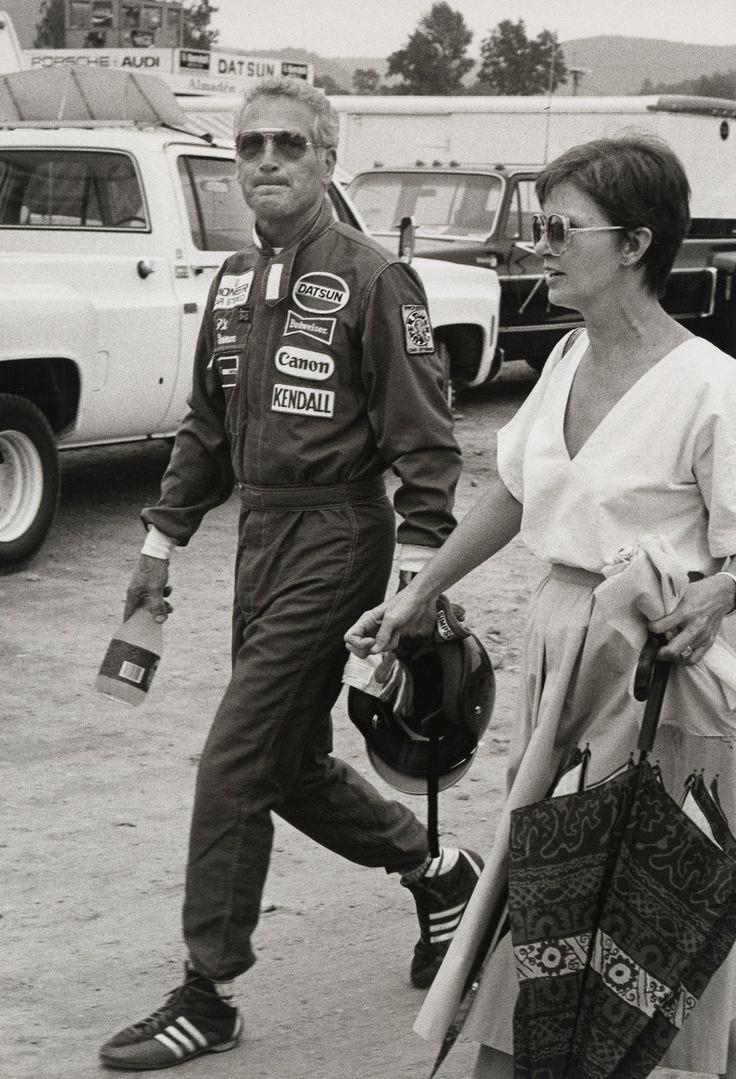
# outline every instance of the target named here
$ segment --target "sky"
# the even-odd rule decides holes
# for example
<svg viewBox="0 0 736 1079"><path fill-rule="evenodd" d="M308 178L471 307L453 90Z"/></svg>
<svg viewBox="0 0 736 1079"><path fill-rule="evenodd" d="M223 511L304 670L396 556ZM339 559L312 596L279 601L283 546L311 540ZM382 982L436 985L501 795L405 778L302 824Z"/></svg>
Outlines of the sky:
<svg viewBox="0 0 736 1079"><path fill-rule="evenodd" d="M211 0L218 10L210 25L220 30L218 45L229 48L241 48L253 54L265 50L295 47L327 57L383 57L404 46L421 18L430 12L434 0ZM714 45L736 45L736 0L552 0L448 0L452 9L460 12L474 36L468 54L477 56L480 42L501 20L524 21L528 36L536 36L543 28L558 32L559 40L614 34Z"/></svg>

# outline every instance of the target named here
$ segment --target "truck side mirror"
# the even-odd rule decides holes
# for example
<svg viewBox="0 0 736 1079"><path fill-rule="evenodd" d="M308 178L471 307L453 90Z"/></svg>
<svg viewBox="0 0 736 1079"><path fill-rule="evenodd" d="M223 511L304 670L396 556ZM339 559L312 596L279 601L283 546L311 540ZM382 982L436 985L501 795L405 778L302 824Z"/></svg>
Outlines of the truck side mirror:
<svg viewBox="0 0 736 1079"><path fill-rule="evenodd" d="M401 219L399 235L399 257L402 262L411 263L414 254L415 244L415 227L413 218L410 216L406 216Z"/></svg>
<svg viewBox="0 0 736 1079"><path fill-rule="evenodd" d="M724 288L724 299L729 302L732 293L734 278L736 274L736 252L720 252L713 257L713 264L717 270L725 274L726 278Z"/></svg>

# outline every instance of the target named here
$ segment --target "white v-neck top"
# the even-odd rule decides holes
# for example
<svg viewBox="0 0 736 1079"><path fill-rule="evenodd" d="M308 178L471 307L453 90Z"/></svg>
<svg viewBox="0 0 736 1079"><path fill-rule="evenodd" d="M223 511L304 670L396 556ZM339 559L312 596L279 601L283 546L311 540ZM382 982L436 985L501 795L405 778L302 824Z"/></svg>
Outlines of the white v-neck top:
<svg viewBox="0 0 736 1079"><path fill-rule="evenodd" d="M736 360L700 338L691 338L675 348L639 378L611 409L572 460L565 445L564 420L573 377L588 343L587 333L581 333L563 357L561 341L552 352L535 387L512 420L498 432L498 466L502 480L523 508L520 536L531 552L542 560L576 566L598 572L614 559L620 547L631 546L648 534L668 538L689 569L713 573L725 556L736 554Z"/></svg>

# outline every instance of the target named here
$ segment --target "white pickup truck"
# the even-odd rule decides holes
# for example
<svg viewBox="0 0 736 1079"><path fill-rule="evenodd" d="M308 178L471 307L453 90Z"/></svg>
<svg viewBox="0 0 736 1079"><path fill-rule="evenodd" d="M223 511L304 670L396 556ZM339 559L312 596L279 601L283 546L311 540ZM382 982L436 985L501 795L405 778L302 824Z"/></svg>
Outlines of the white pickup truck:
<svg viewBox="0 0 736 1079"><path fill-rule="evenodd" d="M188 122L168 90L153 77L112 72L26 71L0 77L0 492L0 573L22 562L39 548L53 521L59 494L58 450L171 436L184 413L195 340L210 280L227 254L248 241L253 222L235 177L233 144L203 138L186 130ZM474 387L493 375L500 292L494 271L418 259L414 263L425 285L436 338L447 357L452 377ZM337 184L330 192L336 216L360 228L364 227Z"/></svg>

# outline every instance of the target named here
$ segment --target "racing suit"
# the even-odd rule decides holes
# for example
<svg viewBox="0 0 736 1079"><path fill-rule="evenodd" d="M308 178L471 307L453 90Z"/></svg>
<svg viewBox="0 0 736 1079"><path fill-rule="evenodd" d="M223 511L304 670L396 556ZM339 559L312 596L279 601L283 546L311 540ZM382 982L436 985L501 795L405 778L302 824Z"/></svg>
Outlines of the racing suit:
<svg viewBox="0 0 736 1079"><path fill-rule="evenodd" d="M363 610L383 600L393 558L395 518L381 475L391 466L401 480L394 498L400 542L438 547L454 527L452 504L461 462L441 384L424 292L412 268L389 257L373 240L336 221L326 201L305 231L291 245L276 252L256 237L252 246L228 258L213 282L197 345L189 411L178 432L157 506L143 510L143 521L185 546L207 511L227 499L236 485L241 501L232 636L233 673L214 720L199 765L191 829L184 909L184 934L194 968L214 981L231 979L254 963L250 938L257 921L273 838L272 810L324 846L357 863L402 873L423 863L429 847L425 828L405 806L385 799L351 767L333 757L330 711L339 693L345 657L343 633Z"/></svg>

